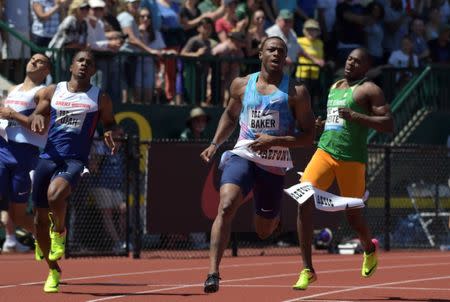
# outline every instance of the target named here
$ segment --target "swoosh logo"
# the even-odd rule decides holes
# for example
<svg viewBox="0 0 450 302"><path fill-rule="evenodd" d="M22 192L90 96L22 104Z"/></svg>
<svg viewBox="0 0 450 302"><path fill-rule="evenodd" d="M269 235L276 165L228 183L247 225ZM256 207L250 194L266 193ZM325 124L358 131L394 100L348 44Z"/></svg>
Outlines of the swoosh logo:
<svg viewBox="0 0 450 302"><path fill-rule="evenodd" d="M365 271L366 276L367 275L370 275L373 270L378 266L376 265L374 266L370 269Z"/></svg>
<svg viewBox="0 0 450 302"><path fill-rule="evenodd" d="M218 165L215 161L212 165L205 180L202 191L201 200L201 207L204 215L210 219L210 220L214 220L217 215L218 211L218 207L220 202L220 195L219 188L215 186L214 177L217 173ZM251 191L244 199L244 203L249 201L253 199L253 192Z"/></svg>

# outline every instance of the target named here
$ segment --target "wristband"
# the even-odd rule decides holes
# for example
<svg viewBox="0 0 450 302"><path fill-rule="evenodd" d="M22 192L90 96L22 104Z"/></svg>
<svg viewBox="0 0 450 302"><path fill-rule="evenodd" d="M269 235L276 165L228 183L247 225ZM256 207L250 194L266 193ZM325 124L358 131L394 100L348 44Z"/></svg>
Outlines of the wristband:
<svg viewBox="0 0 450 302"><path fill-rule="evenodd" d="M213 142L211 142L210 145L214 145L217 149L220 145L220 144Z"/></svg>

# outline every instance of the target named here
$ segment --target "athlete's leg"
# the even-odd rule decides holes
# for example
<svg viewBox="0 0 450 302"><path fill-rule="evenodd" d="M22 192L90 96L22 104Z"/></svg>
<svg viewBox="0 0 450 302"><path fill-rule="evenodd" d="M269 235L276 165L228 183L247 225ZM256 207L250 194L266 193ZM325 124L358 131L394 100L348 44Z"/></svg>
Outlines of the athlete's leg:
<svg viewBox="0 0 450 302"><path fill-rule="evenodd" d="M35 208L35 220L36 237L39 243L39 246L42 251L49 268L54 269L61 271L57 261L52 261L48 258L50 250L50 243L51 243L49 231L50 227L49 212L50 212L48 208Z"/></svg>
<svg viewBox="0 0 450 302"><path fill-rule="evenodd" d="M265 239L269 237L278 226L280 219L279 215L281 208L281 201L283 196L284 180L284 175L277 175L255 166L255 182L253 191L254 195L255 217L254 221L256 232L261 239Z"/></svg>
<svg viewBox="0 0 450 302"><path fill-rule="evenodd" d="M53 214L54 224L53 232L54 231L58 233L63 233L65 229L65 219L67 207L67 200L81 177L81 174L84 168L84 164L80 161L76 160L66 160L64 163L59 165L57 171L56 175L52 180L48 188L47 196L50 209Z"/></svg>
<svg viewBox="0 0 450 302"><path fill-rule="evenodd" d="M216 292L219 288L219 267L224 251L228 244L230 237L232 221L238 209L244 201L243 197L249 193L253 184L253 172L254 164L247 160L241 158L233 154L228 160L225 166L222 174L220 192L220 201L218 209L218 213L213 224L211 232L210 249L210 258L209 273L205 282L204 291L208 293Z"/></svg>
<svg viewBox="0 0 450 302"><path fill-rule="evenodd" d="M49 186L47 196L49 204L50 209L53 214L53 224L54 222L53 231L60 233L63 233L65 229L65 218L67 206L66 200L70 196L71 192L71 186L69 182L65 179L61 177L55 177L51 182Z"/></svg>
<svg viewBox="0 0 450 302"><path fill-rule="evenodd" d="M313 220L314 200L312 196L304 203L298 206L297 227L303 264L303 268L313 271L312 256L311 252L313 236ZM333 160L330 155L321 149L317 149L307 166L301 179L301 182L309 182L316 187L323 190L327 190L331 185L335 176L333 170Z"/></svg>
<svg viewBox="0 0 450 302"><path fill-rule="evenodd" d="M19 226L23 228L34 235L35 231L33 215L29 215L27 212L27 207L29 206L25 203L11 202L10 204L9 211L8 211L11 218L15 225Z"/></svg>
<svg viewBox="0 0 450 302"><path fill-rule="evenodd" d="M355 162L349 162L339 161L339 165L336 169L336 177L341 196L348 197L362 198L365 191L365 166L363 163ZM357 233L364 250L369 253L374 251L375 247L374 243L372 242L371 233L367 224L363 216L363 209L352 209L346 211L347 220L352 229Z"/></svg>
<svg viewBox="0 0 450 302"><path fill-rule="evenodd" d="M34 169L39 159L39 152L38 148L29 144L21 144L10 142L11 151L17 160L17 164L11 170L11 181L10 204L9 213L15 225L19 226L34 234L34 227L33 216L27 214L26 210L28 206L32 184L30 173L30 171Z"/></svg>
<svg viewBox="0 0 450 302"><path fill-rule="evenodd" d="M238 208L242 205L243 197L241 189L238 185L227 183L229 184L223 184L220 189L220 202L217 215L213 224L211 231L210 254L210 260L209 273L215 273L219 272L219 267L221 259L230 239L231 228L231 224Z"/></svg>

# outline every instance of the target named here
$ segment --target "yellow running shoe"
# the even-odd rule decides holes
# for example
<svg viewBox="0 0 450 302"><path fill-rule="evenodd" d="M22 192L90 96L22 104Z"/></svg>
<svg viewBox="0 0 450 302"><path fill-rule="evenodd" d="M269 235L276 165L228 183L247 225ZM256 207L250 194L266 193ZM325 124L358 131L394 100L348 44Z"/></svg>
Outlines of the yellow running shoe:
<svg viewBox="0 0 450 302"><path fill-rule="evenodd" d="M364 258L361 273L362 277L367 278L372 276L376 271L378 263L377 258L377 252L379 244L377 239L372 239L372 243L375 245L375 249L372 253L368 254L367 255L364 251Z"/></svg>
<svg viewBox="0 0 450 302"><path fill-rule="evenodd" d="M66 232L62 233L55 232L50 230L51 246L49 254L49 260L54 261L61 259L65 252L65 246Z"/></svg>
<svg viewBox="0 0 450 302"><path fill-rule="evenodd" d="M35 259L36 261L40 261L44 259L44 255L39 245L38 246L38 241L36 240L34 240L35 250Z"/></svg>
<svg viewBox="0 0 450 302"><path fill-rule="evenodd" d="M300 273L299 278L296 284L294 286L293 284L293 289L298 290L306 290L310 284L316 281L317 279L315 272L313 272L309 269L303 269Z"/></svg>
<svg viewBox="0 0 450 302"><path fill-rule="evenodd" d="M60 281L61 273L59 272L55 269L50 269L48 277L44 285L44 292L49 293L55 293L59 292L59 285Z"/></svg>

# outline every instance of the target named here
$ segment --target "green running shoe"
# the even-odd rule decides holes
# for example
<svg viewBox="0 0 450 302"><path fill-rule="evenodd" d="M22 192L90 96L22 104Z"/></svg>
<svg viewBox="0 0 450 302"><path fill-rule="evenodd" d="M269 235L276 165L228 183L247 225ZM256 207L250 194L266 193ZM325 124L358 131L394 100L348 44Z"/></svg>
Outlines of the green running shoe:
<svg viewBox="0 0 450 302"><path fill-rule="evenodd" d="M310 284L316 281L317 279L315 272L313 272L309 269L303 269L300 273L299 278L296 284L294 286L293 284L293 289L298 290L306 290Z"/></svg>
<svg viewBox="0 0 450 302"><path fill-rule="evenodd" d="M44 292L49 293L55 293L59 292L59 285L60 281L61 273L59 272L55 269L50 269L48 277L44 285Z"/></svg>
<svg viewBox="0 0 450 302"><path fill-rule="evenodd" d="M378 265L377 256L377 251L379 247L379 244L377 239L372 239L372 243L375 245L375 249L372 253L368 254L367 255L364 251L364 258L361 273L362 277L367 278L372 276L376 271Z"/></svg>
<svg viewBox="0 0 450 302"><path fill-rule="evenodd" d="M66 232L62 233L51 231L50 234L51 242L51 246L49 254L49 260L54 261L61 259L65 252L65 248Z"/></svg>
<svg viewBox="0 0 450 302"><path fill-rule="evenodd" d="M35 238L34 242L35 248L35 260L38 261L42 261L44 259L44 255L39 245L37 240Z"/></svg>

